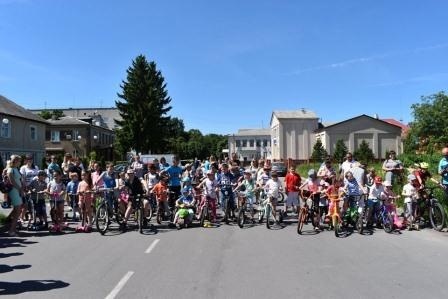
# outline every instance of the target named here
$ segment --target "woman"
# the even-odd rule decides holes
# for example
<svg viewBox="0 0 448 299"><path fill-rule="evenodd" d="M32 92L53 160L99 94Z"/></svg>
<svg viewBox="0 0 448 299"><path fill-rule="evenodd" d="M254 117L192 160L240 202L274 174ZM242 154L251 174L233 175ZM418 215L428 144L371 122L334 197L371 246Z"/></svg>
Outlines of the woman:
<svg viewBox="0 0 448 299"><path fill-rule="evenodd" d="M37 176L39 169L33 162L33 156L31 155L27 155L25 159L25 164L20 167L20 173L22 177L24 184L25 191L28 191L28 187L31 183L33 179ZM21 215L22 219L22 221L25 221L28 205L27 199L25 199Z"/></svg>
<svg viewBox="0 0 448 299"><path fill-rule="evenodd" d="M20 156L16 155L11 155L11 164L7 171L7 175L9 180L12 184L13 188L8 195L11 201L13 208L9 217L11 220L9 231L9 236L14 237L18 236L16 229L17 222L19 217L22 205L22 198L24 195L23 187L20 173L18 169L21 160Z"/></svg>
<svg viewBox="0 0 448 299"><path fill-rule="evenodd" d="M397 176L403 171L403 166L401 161L396 158L396 152L394 151L390 151L389 154L389 159L385 160L382 166L382 168L385 172L385 181L388 181L392 183L393 186L394 182L394 181Z"/></svg>

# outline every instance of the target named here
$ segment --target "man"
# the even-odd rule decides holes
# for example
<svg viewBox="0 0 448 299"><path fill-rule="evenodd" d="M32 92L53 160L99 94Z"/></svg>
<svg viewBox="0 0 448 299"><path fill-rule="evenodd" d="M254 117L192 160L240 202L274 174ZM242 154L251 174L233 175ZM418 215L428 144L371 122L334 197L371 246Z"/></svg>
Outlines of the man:
<svg viewBox="0 0 448 299"><path fill-rule="evenodd" d="M234 204L234 195L232 191L232 189L234 185L232 183L235 179L234 175L230 172L229 165L225 163L224 162L221 166L221 173L218 175L217 180L221 193L220 200L221 198L221 206L224 211L224 201L226 190L229 197L229 202L231 210L233 211L235 207Z"/></svg>
<svg viewBox="0 0 448 299"><path fill-rule="evenodd" d="M442 184L444 187L446 195L448 196L448 147L444 147L442 150L442 152L443 158L440 160L438 168L438 172L442 177Z"/></svg>
<svg viewBox="0 0 448 299"><path fill-rule="evenodd" d="M61 171L61 169L59 165L57 163L56 158L53 154L50 158L50 165L49 163L47 170L48 168L48 177L50 181L53 179L53 175L54 171Z"/></svg>
<svg viewBox="0 0 448 299"><path fill-rule="evenodd" d="M133 208L133 202L135 203L135 197L139 195L143 195L144 194L143 187L140 181L135 175L134 170L128 168L127 173L127 178L125 182L125 185L129 191L129 195L131 196L132 200L129 201L128 204L125 214L125 218L121 226L122 230L126 230L126 228L127 222L129 218ZM148 207L148 203L144 202L144 208L146 214L146 212ZM134 205L135 208L135 204Z"/></svg>
<svg viewBox="0 0 448 299"><path fill-rule="evenodd" d="M172 162L173 164L167 168L163 171L169 174L169 188L170 192L174 192L174 195L170 195L168 201L170 207L174 209L176 199L180 197L181 193L181 180L183 171L182 167L179 166L179 161L178 157L174 156ZM162 157L161 159L161 164L162 162Z"/></svg>
<svg viewBox="0 0 448 299"><path fill-rule="evenodd" d="M143 178L144 172L144 166L142 162L140 160L140 156L135 154L133 163L131 165L131 169L133 169L136 177L139 179Z"/></svg>
<svg viewBox="0 0 448 299"><path fill-rule="evenodd" d="M353 158L353 157L352 153L348 152L346 156L346 160L341 164L341 169L340 169L342 177L345 177L345 173L352 170L350 169L354 167L356 162Z"/></svg>

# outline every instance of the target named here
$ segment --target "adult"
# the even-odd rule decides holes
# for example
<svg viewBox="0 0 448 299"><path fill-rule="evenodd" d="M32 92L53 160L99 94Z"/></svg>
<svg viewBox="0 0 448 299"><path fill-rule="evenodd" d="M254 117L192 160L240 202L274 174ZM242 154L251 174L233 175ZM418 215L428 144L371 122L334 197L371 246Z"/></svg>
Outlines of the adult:
<svg viewBox="0 0 448 299"><path fill-rule="evenodd" d="M64 176L67 176L68 178L69 172L69 168L71 164L74 164L72 160L72 155L70 153L66 153L64 157L64 159L62 165L61 165Z"/></svg>
<svg viewBox="0 0 448 299"><path fill-rule="evenodd" d="M47 168L47 174L50 181L53 179L53 175L54 171L61 171L61 168L57 162L56 157L53 155L51 155L50 158L50 162Z"/></svg>
<svg viewBox="0 0 448 299"><path fill-rule="evenodd" d="M132 163L130 167L134 170L135 175L138 179L142 179L144 174L144 167L143 163L140 159L140 157L139 155L135 155L134 157L134 161Z"/></svg>
<svg viewBox="0 0 448 299"><path fill-rule="evenodd" d="M347 171L351 171L351 170L355 165L356 161L353 158L353 156L351 152L349 152L346 154L346 158L345 160L341 165L341 170L340 168L341 174L345 179L345 174Z"/></svg>
<svg viewBox="0 0 448 299"><path fill-rule="evenodd" d="M367 179L366 168L367 167L366 163L360 162L362 163L357 163L359 162L355 163L351 170L353 176L356 180L357 181L359 186L364 190L367 183Z"/></svg>
<svg viewBox="0 0 448 299"><path fill-rule="evenodd" d="M300 175L296 172L294 167L290 167L289 171L285 177L285 181L287 197L284 210L286 216L288 206L294 207L292 206L296 206L297 210L299 208L298 195L299 189L301 185L301 179Z"/></svg>
<svg viewBox="0 0 448 299"><path fill-rule="evenodd" d="M331 185L336 177L336 173L333 167L332 166L331 161L330 159L326 159L324 163L321 166L318 171L317 176L327 182Z"/></svg>
<svg viewBox="0 0 448 299"><path fill-rule="evenodd" d="M68 169L69 173L76 173L79 179L80 177L81 179L81 174L83 170L81 166L81 163L79 157L78 157L74 159L74 163L70 164L69 168ZM89 170L92 172L93 172L93 170Z"/></svg>
<svg viewBox="0 0 448 299"><path fill-rule="evenodd" d="M251 176L252 178L255 182L257 181L258 167L258 161L256 159L252 159L251 163L248 170L251 172Z"/></svg>
<svg viewBox="0 0 448 299"><path fill-rule="evenodd" d="M172 161L172 165L167 168L166 168L165 172L169 174L169 188L170 192L173 192L173 196L169 196L168 203L171 208L174 208L175 202L176 199L180 197L181 193L181 178L183 170L182 169L179 165L179 161L178 157L174 156ZM163 156L161 159L161 163L163 161L162 160Z"/></svg>
<svg viewBox="0 0 448 299"><path fill-rule="evenodd" d="M396 177L399 176L403 171L403 165L401 161L397 159L395 151L391 151L390 150L388 159L385 160L382 166L382 170L385 171L385 181L391 182L393 186Z"/></svg>
<svg viewBox="0 0 448 299"><path fill-rule="evenodd" d="M445 192L448 197L448 147L444 147L442 150L442 156L443 156L439 163L438 168L438 172L442 177L442 184L444 187Z"/></svg>
<svg viewBox="0 0 448 299"><path fill-rule="evenodd" d="M165 157L161 157L160 160L159 167L160 171L163 171L170 167L170 166L167 162Z"/></svg>
<svg viewBox="0 0 448 299"><path fill-rule="evenodd" d="M135 204L135 196L144 194L143 186L140 180L135 175L135 173L133 169L128 169L126 175L127 173L127 178L125 182L125 187L127 187L130 197L131 195L132 200L129 201L128 204L125 214L125 218L121 226L123 230L126 230L126 225L132 211L133 201ZM146 210L148 206L147 202L144 202L144 207Z"/></svg>
<svg viewBox="0 0 448 299"><path fill-rule="evenodd" d="M103 188L104 186L104 182L101 168L99 164L100 163L95 163L93 167L93 170L91 174L92 183L94 188Z"/></svg>
<svg viewBox="0 0 448 299"><path fill-rule="evenodd" d="M28 191L30 185L33 179L37 176L39 169L33 162L33 156L31 155L26 155L25 160L25 164L20 167L20 173L22 177L22 180L24 184L25 191ZM25 220L27 211L28 209L28 204L24 204L22 210L22 214L21 216L23 220ZM25 197L24 199L25 203L27 203L27 199Z"/></svg>
<svg viewBox="0 0 448 299"><path fill-rule="evenodd" d="M22 205L22 197L24 196L24 192L22 182L22 178L20 173L18 169L21 160L20 156L16 155L12 155L10 159L11 161L10 166L7 170L7 174L8 178L12 185L12 188L8 195L11 201L11 205L13 206L13 209L8 217L11 219L10 227L8 232L9 236L15 237L18 236L16 229L18 218L19 218Z"/></svg>

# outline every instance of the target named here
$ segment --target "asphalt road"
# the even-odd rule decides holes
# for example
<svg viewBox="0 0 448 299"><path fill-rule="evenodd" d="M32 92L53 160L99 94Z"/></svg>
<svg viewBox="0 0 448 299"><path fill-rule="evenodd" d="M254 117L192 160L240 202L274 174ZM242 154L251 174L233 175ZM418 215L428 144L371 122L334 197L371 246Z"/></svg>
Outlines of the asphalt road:
<svg viewBox="0 0 448 299"><path fill-rule="evenodd" d="M309 225L304 235L297 235L295 219L288 219L284 227L277 226L270 230L263 225L249 225L242 230L235 224L209 228L195 227L178 231L164 227L144 231L143 235L134 230L122 233L115 229L108 235L102 236L98 233L76 233L72 230L62 235L50 235L46 233L24 233L19 238L9 238L4 234L0 235L0 293L3 297L28 298L190 298L424 298L445 298L448 293L447 272L448 233L427 229L420 231L405 231L388 234L381 230L365 235L354 233L344 238L336 238L332 232L326 231L315 234Z"/></svg>

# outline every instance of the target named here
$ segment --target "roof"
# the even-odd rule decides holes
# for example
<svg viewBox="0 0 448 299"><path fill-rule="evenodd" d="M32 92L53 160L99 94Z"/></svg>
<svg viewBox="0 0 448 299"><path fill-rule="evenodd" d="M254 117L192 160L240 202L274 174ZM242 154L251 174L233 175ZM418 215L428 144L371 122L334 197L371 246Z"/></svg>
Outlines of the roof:
<svg viewBox="0 0 448 299"><path fill-rule="evenodd" d="M402 128L402 133L405 134L407 133L410 128L409 126L397 120L393 119L382 119L382 121L398 126Z"/></svg>
<svg viewBox="0 0 448 299"><path fill-rule="evenodd" d="M294 118L303 119L314 119L318 118L316 114L312 111L304 109L298 109L300 110L282 111L273 111L273 116L274 114L277 118L278 119L296 119Z"/></svg>
<svg viewBox="0 0 448 299"><path fill-rule="evenodd" d="M47 124L47 121L42 118L26 109L3 96L0 95L0 110L2 114L29 120L32 120L38 122Z"/></svg>
<svg viewBox="0 0 448 299"><path fill-rule="evenodd" d="M89 123L85 121L80 120L77 118L72 117L68 116L64 116L66 117L62 117L57 120L53 120L49 119L48 122L52 125L71 125L69 126L78 125L89 125Z"/></svg>
<svg viewBox="0 0 448 299"><path fill-rule="evenodd" d="M349 122L362 117L366 117L379 122L389 125L401 128L400 126L393 124L377 118L375 118L365 114L364 114L357 116L340 122L334 123L328 126L326 126L315 131L316 132L320 132L324 131L329 128L340 125L344 123Z"/></svg>
<svg viewBox="0 0 448 299"><path fill-rule="evenodd" d="M236 136L264 136L271 135L271 130L270 128L268 129L239 129L237 134L234 135Z"/></svg>

